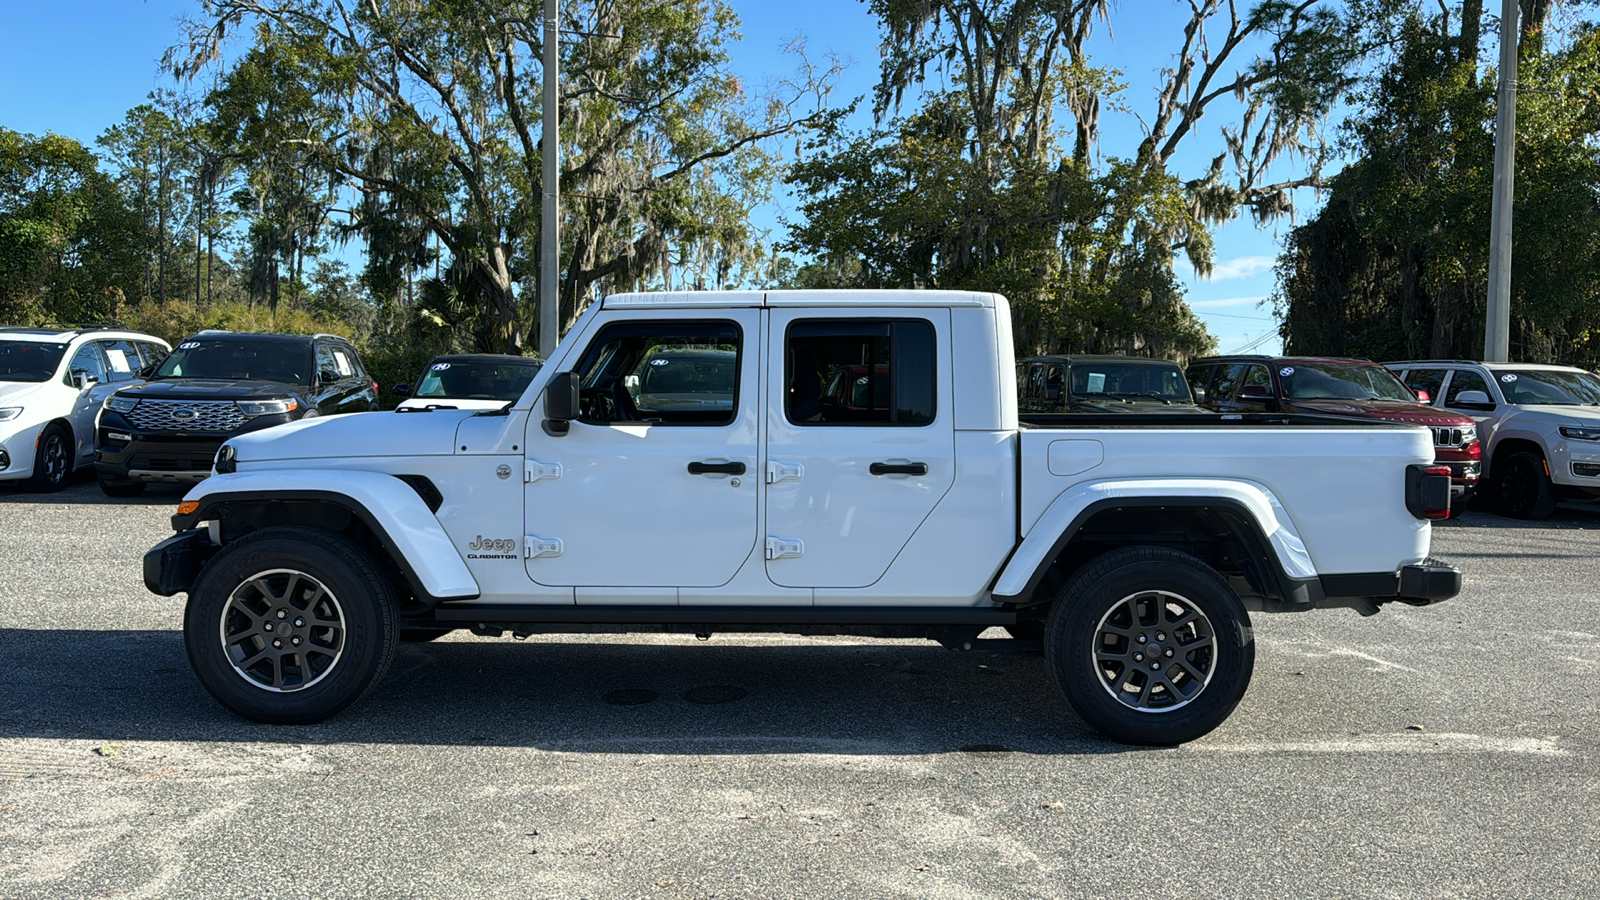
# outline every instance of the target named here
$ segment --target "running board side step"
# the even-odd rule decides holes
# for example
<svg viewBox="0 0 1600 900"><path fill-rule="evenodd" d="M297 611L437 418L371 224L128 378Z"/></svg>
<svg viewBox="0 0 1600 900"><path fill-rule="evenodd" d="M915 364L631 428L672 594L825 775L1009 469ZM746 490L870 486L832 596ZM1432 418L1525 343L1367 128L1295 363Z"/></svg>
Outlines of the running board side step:
<svg viewBox="0 0 1600 900"><path fill-rule="evenodd" d="M437 622L529 624L638 625L673 624L740 625L885 625L1006 626L1018 622L1015 610L995 608L857 607L692 606L542 605L497 603L445 602L434 609L430 617Z"/></svg>

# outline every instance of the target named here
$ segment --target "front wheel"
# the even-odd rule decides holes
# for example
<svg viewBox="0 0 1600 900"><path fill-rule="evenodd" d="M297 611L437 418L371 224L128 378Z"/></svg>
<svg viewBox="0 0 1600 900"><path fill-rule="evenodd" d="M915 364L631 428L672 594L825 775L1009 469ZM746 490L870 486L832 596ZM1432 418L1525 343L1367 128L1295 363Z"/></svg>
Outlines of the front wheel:
<svg viewBox="0 0 1600 900"><path fill-rule="evenodd" d="M31 491L48 493L60 491L64 488L72 470L72 452L70 435L58 424L53 423L44 427L38 440L32 476L26 480L25 485Z"/></svg>
<svg viewBox="0 0 1600 900"><path fill-rule="evenodd" d="M1247 612L1235 592L1215 570L1191 555L1160 547L1135 547L1106 553L1073 575L1058 594L1046 626L1045 651L1052 675L1076 712L1094 729L1116 741L1145 745L1174 745L1201 737L1223 723L1242 699L1253 673L1255 649Z"/></svg>
<svg viewBox="0 0 1600 900"><path fill-rule="evenodd" d="M1496 463L1495 483L1497 499L1502 512L1511 517L1521 519L1544 519L1553 514L1557 504L1554 488L1546 469L1545 460L1538 454L1530 451L1515 452Z"/></svg>
<svg viewBox="0 0 1600 900"><path fill-rule="evenodd" d="M381 679L395 652L399 634L397 602L389 583L364 551L339 534L300 526L263 529L224 547L205 567L190 593L184 620L185 645L192 667L204 687L224 706L247 719L274 724L304 724L328 718L353 703Z"/></svg>

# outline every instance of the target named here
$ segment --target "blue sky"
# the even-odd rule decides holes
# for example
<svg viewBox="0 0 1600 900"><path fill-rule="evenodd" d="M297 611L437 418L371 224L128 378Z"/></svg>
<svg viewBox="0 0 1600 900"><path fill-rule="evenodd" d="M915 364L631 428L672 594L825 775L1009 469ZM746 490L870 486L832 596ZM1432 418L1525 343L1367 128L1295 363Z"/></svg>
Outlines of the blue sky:
<svg viewBox="0 0 1600 900"><path fill-rule="evenodd" d="M178 38L177 18L199 8L193 0L71 0L42 3L11 0L0 33L0 126L27 133L54 132L89 144L154 89L172 84L157 68L161 53ZM830 52L852 61L835 95L841 104L871 91L877 75L879 60L877 23L860 0L810 0L804 3L728 0L743 22L744 40L732 49L734 67L755 87L793 71L793 63L779 49L795 36L803 36L813 57ZM1216 270L1210 279L1199 279L1181 262L1177 269L1188 290L1187 299L1226 353L1266 337L1254 349L1276 353L1281 345L1268 309L1258 305L1273 289L1272 265L1289 221L1262 230L1243 218L1216 231ZM1094 63L1121 70L1129 86L1123 101L1136 113L1152 110L1158 70L1170 63L1187 4L1177 0L1139 0L1121 5L1115 36L1100 35L1093 48ZM1136 119L1107 110L1102 117L1105 154L1130 155L1139 135ZM1224 116L1202 121L1212 131L1186 152L1196 164L1218 151L1215 133ZM763 216L774 224L782 214L794 219L792 199L780 198ZM1315 197L1306 196L1300 214L1314 213Z"/></svg>

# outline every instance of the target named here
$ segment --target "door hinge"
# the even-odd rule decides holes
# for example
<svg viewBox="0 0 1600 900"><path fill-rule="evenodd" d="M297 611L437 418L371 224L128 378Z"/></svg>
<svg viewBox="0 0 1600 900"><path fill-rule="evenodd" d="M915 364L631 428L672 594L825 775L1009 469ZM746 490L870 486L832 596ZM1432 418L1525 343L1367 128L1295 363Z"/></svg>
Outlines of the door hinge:
<svg viewBox="0 0 1600 900"><path fill-rule="evenodd" d="M772 560L801 557L804 552L803 541L796 539L787 539L770 537L766 538L766 560Z"/></svg>
<svg viewBox="0 0 1600 900"><path fill-rule="evenodd" d="M769 459L766 472L766 483L774 484L789 480L799 480L803 478L805 468L799 463L788 463Z"/></svg>
<svg viewBox="0 0 1600 900"><path fill-rule="evenodd" d="M556 538L545 538L527 534L525 538L525 559L559 556L562 552L563 546L561 540Z"/></svg>
<svg viewBox="0 0 1600 900"><path fill-rule="evenodd" d="M559 479L563 471L561 463L545 463L533 460L527 460L525 470L525 483L531 483L546 479Z"/></svg>

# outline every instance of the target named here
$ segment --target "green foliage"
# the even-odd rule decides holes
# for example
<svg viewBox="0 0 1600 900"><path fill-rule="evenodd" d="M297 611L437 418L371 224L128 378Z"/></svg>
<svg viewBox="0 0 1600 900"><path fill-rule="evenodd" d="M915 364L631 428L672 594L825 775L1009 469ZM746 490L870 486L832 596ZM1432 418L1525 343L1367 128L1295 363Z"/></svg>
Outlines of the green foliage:
<svg viewBox="0 0 1600 900"><path fill-rule="evenodd" d="M1412 14L1397 24L1398 50L1362 96L1367 110L1353 124L1350 144L1360 158L1334 179L1323 211L1290 234L1279 264L1278 308L1290 352L1364 355L1376 358L1478 358L1483 349L1493 174L1494 77L1478 71L1477 35L1452 34L1450 19ZM1512 285L1511 355L1516 359L1594 364L1600 357L1600 155L1600 31L1586 24L1562 48L1549 52L1524 40L1519 75Z"/></svg>
<svg viewBox="0 0 1600 900"><path fill-rule="evenodd" d="M250 304L233 301L220 302L201 308L186 300L174 299L163 302L148 300L132 304L124 310L121 322L126 327L160 337L175 345L184 338L204 329L219 329L239 332L305 334L330 333L352 338L352 328L339 320L297 309L284 308L274 311L263 304Z"/></svg>

